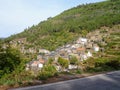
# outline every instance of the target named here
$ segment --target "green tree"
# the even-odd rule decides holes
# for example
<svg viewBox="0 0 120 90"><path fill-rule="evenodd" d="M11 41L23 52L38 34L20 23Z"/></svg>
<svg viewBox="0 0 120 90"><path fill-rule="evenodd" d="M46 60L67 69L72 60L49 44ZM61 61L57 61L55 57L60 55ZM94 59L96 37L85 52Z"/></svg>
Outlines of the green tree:
<svg viewBox="0 0 120 90"><path fill-rule="evenodd" d="M17 70L17 68L20 64L22 61L21 56L19 51L10 47L9 47L5 49L1 48L0 51L1 49L0 54L0 77L1 77L5 74L7 74L12 73L16 68Z"/></svg>

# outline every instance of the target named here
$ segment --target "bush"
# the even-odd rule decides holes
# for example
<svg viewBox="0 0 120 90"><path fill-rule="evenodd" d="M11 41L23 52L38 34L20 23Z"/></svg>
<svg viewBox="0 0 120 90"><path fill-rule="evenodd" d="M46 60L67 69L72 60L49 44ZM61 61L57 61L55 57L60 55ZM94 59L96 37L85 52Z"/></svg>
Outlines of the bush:
<svg viewBox="0 0 120 90"><path fill-rule="evenodd" d="M76 56L71 56L70 59L70 64L74 65L78 65L78 60Z"/></svg>
<svg viewBox="0 0 120 90"><path fill-rule="evenodd" d="M101 59L96 59L95 62L95 67L102 67L106 65L104 64L108 61L105 59L99 58Z"/></svg>
<svg viewBox="0 0 120 90"><path fill-rule="evenodd" d="M77 74L81 74L82 73L80 69L77 69L76 72Z"/></svg>
<svg viewBox="0 0 120 90"><path fill-rule="evenodd" d="M1 48L0 51L1 52L3 53L0 53L0 78L6 74L9 74L15 71L15 70L18 71L23 71L24 69L26 59L24 57L20 52L20 51L11 47L7 47L5 50L4 48L2 52Z"/></svg>
<svg viewBox="0 0 120 90"><path fill-rule="evenodd" d="M3 75L5 76L1 78L0 81L0 85L15 85L16 84L21 85L25 82L23 81L28 82L34 79L34 77L32 76L30 72L23 71L23 72L18 73L20 72L12 72L14 73Z"/></svg>
<svg viewBox="0 0 120 90"><path fill-rule="evenodd" d="M53 74L48 71L43 71L39 73L38 78L41 80L45 80L52 76L52 75Z"/></svg>
<svg viewBox="0 0 120 90"><path fill-rule="evenodd" d="M95 62L95 67L92 67L88 66L86 70L89 72L96 72L107 71L116 70L120 69L120 61L118 60L110 60L99 58L101 59L96 59Z"/></svg>
<svg viewBox="0 0 120 90"><path fill-rule="evenodd" d="M53 58L49 58L47 64L51 64L55 61L54 60Z"/></svg>
<svg viewBox="0 0 120 90"><path fill-rule="evenodd" d="M58 63L61 65L63 69L68 68L69 62L69 61L60 57L58 59Z"/></svg>
<svg viewBox="0 0 120 90"><path fill-rule="evenodd" d="M57 75L57 71L55 67L54 66L49 64L49 65L44 66L40 72L38 76L39 79L41 80L45 80L49 78Z"/></svg>
<svg viewBox="0 0 120 90"><path fill-rule="evenodd" d="M112 60L108 62L104 65L106 65L112 68L116 69L120 69L120 61L118 60Z"/></svg>
<svg viewBox="0 0 120 90"><path fill-rule="evenodd" d="M86 67L86 71L89 72L96 72L107 71L116 70L120 69L120 61L118 60L111 60L100 58L96 58L98 59L89 59L83 63L88 67Z"/></svg>
<svg viewBox="0 0 120 90"><path fill-rule="evenodd" d="M15 85L16 82L13 80L8 80L1 82L5 84L2 85L7 85L11 86ZM1 84L1 83L0 82L0 84Z"/></svg>

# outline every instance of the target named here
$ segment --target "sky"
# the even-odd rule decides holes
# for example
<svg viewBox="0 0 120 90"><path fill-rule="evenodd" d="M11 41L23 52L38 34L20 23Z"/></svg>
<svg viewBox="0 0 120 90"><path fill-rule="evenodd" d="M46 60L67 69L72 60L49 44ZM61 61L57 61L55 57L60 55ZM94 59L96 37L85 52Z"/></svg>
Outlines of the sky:
<svg viewBox="0 0 120 90"><path fill-rule="evenodd" d="M0 37L7 37L14 34L19 33L23 31L28 27L32 26L33 25L37 25L41 21L45 20L49 17L53 17L63 12L63 11L79 5L89 3L100 2L105 0L0 0Z"/></svg>

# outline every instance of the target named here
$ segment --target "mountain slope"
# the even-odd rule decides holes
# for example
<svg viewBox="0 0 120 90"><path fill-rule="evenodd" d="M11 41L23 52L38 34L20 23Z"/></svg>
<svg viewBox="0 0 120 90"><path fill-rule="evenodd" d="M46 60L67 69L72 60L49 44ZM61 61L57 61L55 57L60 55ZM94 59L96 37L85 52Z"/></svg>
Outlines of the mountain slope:
<svg viewBox="0 0 120 90"><path fill-rule="evenodd" d="M8 41L21 38L26 38L29 43L27 46L28 47L40 48L44 48L49 50L53 50L60 46L73 41L74 40L79 36L84 36L89 32L99 28L103 26L107 26L111 27L116 24L119 24L120 22L120 0L115 0L117 1L108 1L97 3L85 5L81 5L65 11L59 15L55 17L51 18L52 17L48 18L48 20L40 22L39 24L30 28L24 30L24 32L12 36L6 39Z"/></svg>

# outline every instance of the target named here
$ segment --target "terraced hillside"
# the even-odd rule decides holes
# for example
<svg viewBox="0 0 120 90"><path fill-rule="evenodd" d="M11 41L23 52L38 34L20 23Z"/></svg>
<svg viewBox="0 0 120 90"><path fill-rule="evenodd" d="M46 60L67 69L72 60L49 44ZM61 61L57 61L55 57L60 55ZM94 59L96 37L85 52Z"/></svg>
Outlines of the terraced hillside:
<svg viewBox="0 0 120 90"><path fill-rule="evenodd" d="M84 5L80 5L71 9L65 11L59 15L55 17L51 18L53 17L48 18L48 20L40 22L38 25L34 26L34 25L31 27L24 30L25 31L16 35L12 35L12 36L6 39L6 41L9 41L17 39L26 38L27 42L24 45L25 48L33 47L34 48L42 48L50 50L54 50L58 47L70 42L71 42L77 38L78 36L82 36L85 37L85 35L89 32L99 28L103 26L107 26L112 27L112 26L120 23L120 0L111 0L107 1Z"/></svg>
<svg viewBox="0 0 120 90"><path fill-rule="evenodd" d="M110 35L107 39L106 37L107 46L105 46L105 50L106 56L105 58L110 59L115 59L113 60L118 59L120 59L120 25L118 25L114 26L114 27L110 29L109 34L110 32Z"/></svg>
<svg viewBox="0 0 120 90"><path fill-rule="evenodd" d="M88 65L87 66L89 71L102 71L111 70L115 70L120 69L120 25L116 25L111 28L107 27L106 29L104 28L102 32L103 33L107 34L108 36L104 38L103 36L104 41L108 44L106 45L99 44L101 48L103 48L102 50L97 53L94 53L94 58L91 58L84 62L88 62Z"/></svg>

